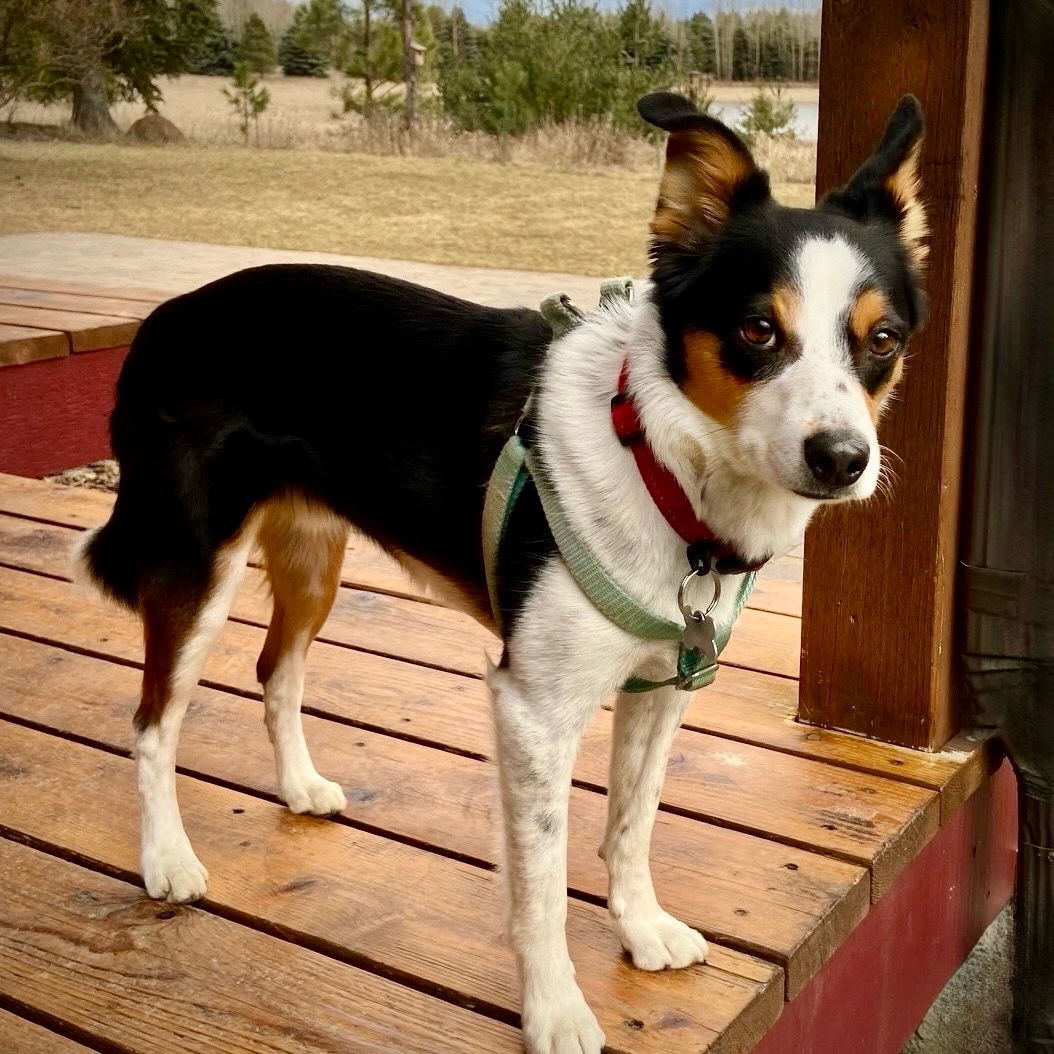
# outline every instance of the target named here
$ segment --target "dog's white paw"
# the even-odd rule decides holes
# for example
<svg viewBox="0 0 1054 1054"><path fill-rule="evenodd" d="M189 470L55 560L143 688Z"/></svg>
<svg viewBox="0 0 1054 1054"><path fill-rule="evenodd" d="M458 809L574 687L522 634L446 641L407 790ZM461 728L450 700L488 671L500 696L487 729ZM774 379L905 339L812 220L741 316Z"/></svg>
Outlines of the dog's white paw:
<svg viewBox="0 0 1054 1054"><path fill-rule="evenodd" d="M696 963L704 962L708 953L707 942L701 934L666 912L659 910L635 915L627 913L615 921L620 941L636 967L643 970L653 971L684 968Z"/></svg>
<svg viewBox="0 0 1054 1054"><path fill-rule="evenodd" d="M201 899L206 893L208 873L194 853L188 841L184 845L176 844L154 851L145 851L141 861L142 877L148 895L153 899L166 900L171 903L187 903Z"/></svg>
<svg viewBox="0 0 1054 1054"><path fill-rule="evenodd" d="M601 1054L605 1038L595 1017L578 988L571 980L567 985L546 997L525 997L523 1012L523 1037L527 1054Z"/></svg>
<svg viewBox="0 0 1054 1054"><path fill-rule="evenodd" d="M292 813L325 816L340 813L346 808L347 802L341 786L336 782L328 780L315 773L314 776L293 784L288 784L282 787L281 796Z"/></svg>

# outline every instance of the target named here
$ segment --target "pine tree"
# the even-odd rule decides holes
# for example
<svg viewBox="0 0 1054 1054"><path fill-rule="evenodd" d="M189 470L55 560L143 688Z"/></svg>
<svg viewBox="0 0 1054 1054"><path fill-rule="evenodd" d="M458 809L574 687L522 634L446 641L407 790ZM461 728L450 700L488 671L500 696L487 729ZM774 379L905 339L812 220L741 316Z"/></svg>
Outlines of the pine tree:
<svg viewBox="0 0 1054 1054"><path fill-rule="evenodd" d="M273 37L258 14L253 13L246 21L239 49L239 61L245 64L251 73L266 74L273 71L277 63L277 59Z"/></svg>
<svg viewBox="0 0 1054 1054"><path fill-rule="evenodd" d="M193 62L188 68L188 72L201 75L224 76L232 74L238 56L238 44L232 33L217 20L217 24L211 28L202 43L201 49Z"/></svg>
<svg viewBox="0 0 1054 1054"><path fill-rule="evenodd" d="M255 127L256 143L259 147L259 116L266 108L271 100L267 87L260 87L257 79L246 62L240 61L235 65L233 88L225 88L224 93L234 109L239 121L239 126L247 144L249 139L250 123Z"/></svg>
<svg viewBox="0 0 1054 1054"><path fill-rule="evenodd" d="M314 42L310 28L306 22L305 7L298 7L292 23L280 42L278 53L278 59L284 73L288 76L311 77L326 77L328 67L324 55Z"/></svg>

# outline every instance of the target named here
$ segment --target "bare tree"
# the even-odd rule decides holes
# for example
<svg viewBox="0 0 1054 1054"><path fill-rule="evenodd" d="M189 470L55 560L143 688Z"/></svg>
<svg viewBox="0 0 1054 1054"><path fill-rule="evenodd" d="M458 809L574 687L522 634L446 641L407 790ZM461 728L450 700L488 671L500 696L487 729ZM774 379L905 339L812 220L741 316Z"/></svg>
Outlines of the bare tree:
<svg viewBox="0 0 1054 1054"><path fill-rule="evenodd" d="M404 105L404 119L407 130L412 131L416 126L416 111L417 107L416 86L417 65L414 44L414 17L413 0L402 0L402 32L405 92Z"/></svg>

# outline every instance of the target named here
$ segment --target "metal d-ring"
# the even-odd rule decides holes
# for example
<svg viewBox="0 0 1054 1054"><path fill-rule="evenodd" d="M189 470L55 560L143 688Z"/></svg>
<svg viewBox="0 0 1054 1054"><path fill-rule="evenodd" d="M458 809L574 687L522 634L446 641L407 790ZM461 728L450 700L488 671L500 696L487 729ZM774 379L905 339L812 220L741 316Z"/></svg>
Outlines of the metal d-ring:
<svg viewBox="0 0 1054 1054"><path fill-rule="evenodd" d="M685 594L689 582L695 577L707 577L711 572L693 568L685 574L680 584L677 595L678 606L687 623L688 620L698 621L707 616L715 609L720 600L721 594L721 576L713 573L714 592L709 604L704 611L700 612L694 609L687 603Z"/></svg>

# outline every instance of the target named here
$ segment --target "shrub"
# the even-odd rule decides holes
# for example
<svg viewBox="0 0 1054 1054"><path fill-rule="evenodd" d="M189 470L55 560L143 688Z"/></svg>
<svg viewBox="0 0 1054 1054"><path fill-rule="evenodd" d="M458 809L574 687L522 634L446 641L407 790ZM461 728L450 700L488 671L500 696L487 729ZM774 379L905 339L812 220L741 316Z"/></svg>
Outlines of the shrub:
<svg viewBox="0 0 1054 1054"><path fill-rule="evenodd" d="M239 61L245 64L252 73L265 74L272 72L275 68L277 61L274 41L268 29L258 14L254 13L246 20L239 49Z"/></svg>
<svg viewBox="0 0 1054 1054"><path fill-rule="evenodd" d="M748 142L752 143L760 134L775 139L792 139L797 138L793 125L798 110L793 100L784 100L782 87L770 85L756 94L741 120L739 129Z"/></svg>

